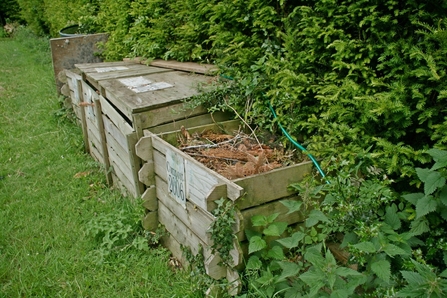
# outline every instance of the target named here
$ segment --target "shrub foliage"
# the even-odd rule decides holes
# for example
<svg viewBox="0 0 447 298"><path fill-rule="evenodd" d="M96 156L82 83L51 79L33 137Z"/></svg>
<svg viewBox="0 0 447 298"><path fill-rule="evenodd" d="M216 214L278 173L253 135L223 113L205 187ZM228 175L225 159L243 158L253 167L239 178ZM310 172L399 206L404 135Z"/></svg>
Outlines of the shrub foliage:
<svg viewBox="0 0 447 298"><path fill-rule="evenodd" d="M268 225L280 226L272 218L264 220L267 233L250 236L252 257L248 265L258 276L251 285L268 296L275 292L294 293L299 289L306 290L312 295L343 297L351 295L361 286L366 293L373 293L371 287L383 286L373 294L403 296L409 293L427 293L433 297L445 295L445 264L447 248L443 233L446 219L445 154L447 147L447 20L445 16L447 1L347 0L310 1L306 0L184 0L94 0L18 0L22 17L35 32L55 36L60 28L78 22L86 31L109 32L110 38L105 47L105 56L110 60L139 56L150 59L157 58L212 63L218 66L222 75L233 79L232 87L215 93L215 98L201 98L203 103L212 103L215 108L233 107L247 121L274 131L279 123L292 135L301 136L308 150L321 161L331 180L323 205L315 205L303 230L270 248L263 239L269 235ZM349 250L362 275L335 262L331 251L323 244L340 234L346 235L342 245ZM294 266L285 261L280 246L294 250L307 261ZM424 164L434 159L436 165L428 170ZM274 118L269 111L271 105L279 116Z"/></svg>

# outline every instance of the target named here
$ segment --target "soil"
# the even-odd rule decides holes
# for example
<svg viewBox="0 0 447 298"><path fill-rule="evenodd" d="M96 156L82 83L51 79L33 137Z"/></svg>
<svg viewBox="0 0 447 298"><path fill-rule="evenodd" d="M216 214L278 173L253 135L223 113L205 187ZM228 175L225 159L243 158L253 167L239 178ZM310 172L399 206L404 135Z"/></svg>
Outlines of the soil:
<svg viewBox="0 0 447 298"><path fill-rule="evenodd" d="M179 149L188 154L212 170L231 180L249 176L269 171L278 168L301 162L304 160L304 156L294 151L286 150L281 146L274 142L275 138L270 135L268 140L261 141L258 137L251 136L242 132L235 132L234 135L219 133L209 130L205 131L200 134L195 134L191 135L183 126L181 132L179 139Z"/></svg>

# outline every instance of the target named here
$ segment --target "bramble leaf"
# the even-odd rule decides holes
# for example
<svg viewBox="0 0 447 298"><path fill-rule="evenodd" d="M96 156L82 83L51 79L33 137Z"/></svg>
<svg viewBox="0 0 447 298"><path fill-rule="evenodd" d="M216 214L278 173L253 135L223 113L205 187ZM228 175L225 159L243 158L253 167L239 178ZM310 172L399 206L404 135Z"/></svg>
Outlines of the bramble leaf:
<svg viewBox="0 0 447 298"><path fill-rule="evenodd" d="M417 202L416 207L416 219L417 219L431 212L435 211L437 207L437 203L433 196L429 195L425 196Z"/></svg>
<svg viewBox="0 0 447 298"><path fill-rule="evenodd" d="M390 261L384 260L378 260L380 261L376 261L371 264L371 270L380 278L386 282L387 282L390 280L391 274L391 266L389 262Z"/></svg>

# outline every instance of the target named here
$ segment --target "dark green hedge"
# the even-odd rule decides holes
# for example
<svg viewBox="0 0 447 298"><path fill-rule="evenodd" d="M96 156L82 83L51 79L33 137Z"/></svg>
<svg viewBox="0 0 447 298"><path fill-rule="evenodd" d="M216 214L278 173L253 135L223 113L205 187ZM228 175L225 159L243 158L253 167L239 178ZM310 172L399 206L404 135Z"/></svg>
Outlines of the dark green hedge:
<svg viewBox="0 0 447 298"><path fill-rule="evenodd" d="M445 148L447 142L446 85L446 19L447 1L343 0L310 1L236 0L184 0L98 0L94 1L76 0L18 0L24 18L35 31L55 36L61 27L74 23L80 23L91 31L108 32L111 37L105 48L106 59L113 60L134 56L214 63L220 66L221 72L234 78L238 85L229 100L247 119L272 129L276 128L268 108L270 102L277 110L281 122L292 135L303 135L310 150L316 155L325 159L334 156L351 159L359 152L369 149L376 163L395 176L413 176L414 166L427 160L423 150L433 147Z"/></svg>

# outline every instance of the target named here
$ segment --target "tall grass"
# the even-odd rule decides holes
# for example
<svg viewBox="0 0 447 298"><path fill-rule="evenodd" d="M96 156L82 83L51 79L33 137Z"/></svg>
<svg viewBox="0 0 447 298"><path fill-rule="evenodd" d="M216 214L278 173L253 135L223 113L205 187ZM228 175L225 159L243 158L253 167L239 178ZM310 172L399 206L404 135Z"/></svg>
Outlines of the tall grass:
<svg viewBox="0 0 447 298"><path fill-rule="evenodd" d="M152 248L148 250L139 250L131 246L125 249L115 248L98 258L101 240L86 232L93 220L99 216L107 216L113 219L115 215L126 215L131 221L140 218L141 209L137 202L122 197L119 192L106 186L101 169L83 150L81 129L59 113L60 106L55 87L48 40L34 37L23 27L16 33L14 38L0 38L0 241L0 297L202 297L194 291L194 287L186 272L172 270L168 265L169 253L162 248Z"/></svg>

